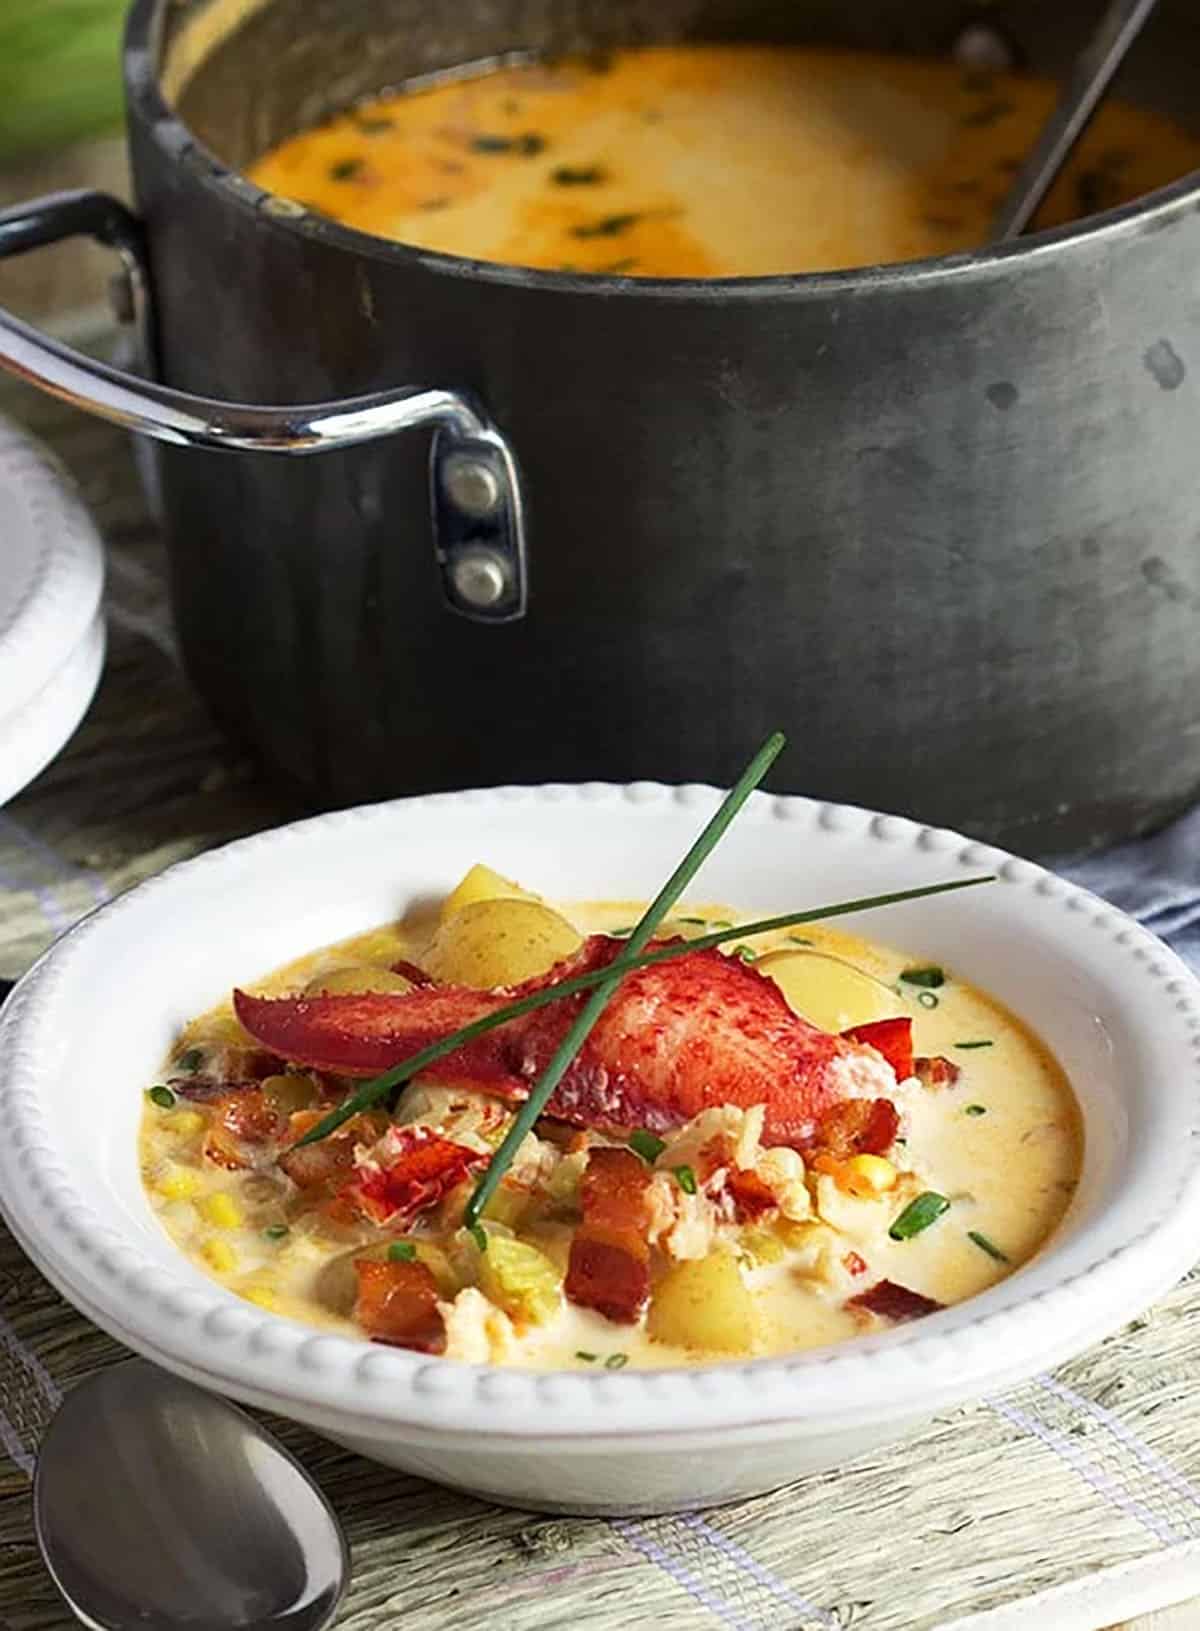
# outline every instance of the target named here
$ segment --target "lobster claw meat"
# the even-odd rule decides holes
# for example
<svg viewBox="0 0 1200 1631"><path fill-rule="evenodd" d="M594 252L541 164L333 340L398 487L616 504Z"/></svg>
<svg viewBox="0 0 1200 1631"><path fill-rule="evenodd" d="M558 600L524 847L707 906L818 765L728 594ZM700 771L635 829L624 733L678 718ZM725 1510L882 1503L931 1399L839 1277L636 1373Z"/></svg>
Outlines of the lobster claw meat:
<svg viewBox="0 0 1200 1631"><path fill-rule="evenodd" d="M418 1215L433 1208L477 1168L488 1163L489 1156L434 1134L424 1127L391 1127L340 1192L340 1198L354 1204L362 1214L380 1226L405 1227Z"/></svg>

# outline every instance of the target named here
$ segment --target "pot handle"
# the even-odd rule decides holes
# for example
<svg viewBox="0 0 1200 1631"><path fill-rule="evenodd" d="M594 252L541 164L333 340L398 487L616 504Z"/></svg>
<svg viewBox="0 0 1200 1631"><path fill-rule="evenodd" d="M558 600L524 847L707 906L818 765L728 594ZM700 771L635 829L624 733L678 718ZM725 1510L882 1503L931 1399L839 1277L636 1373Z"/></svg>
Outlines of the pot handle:
<svg viewBox="0 0 1200 1631"><path fill-rule="evenodd" d="M409 429L434 427L430 461L431 506L435 552L447 605L475 622L506 623L524 616L527 602L527 571L522 493L517 463L509 443L479 404L455 389L410 387L316 404L269 406L232 403L185 393L84 356L0 309L0 367L61 399L130 430L170 444L218 451L302 455L344 449ZM75 191L52 195L0 212L0 259L82 234L116 250L125 267L117 298L119 320L135 328L143 366L153 369L147 271L140 223L120 201L99 192Z"/></svg>

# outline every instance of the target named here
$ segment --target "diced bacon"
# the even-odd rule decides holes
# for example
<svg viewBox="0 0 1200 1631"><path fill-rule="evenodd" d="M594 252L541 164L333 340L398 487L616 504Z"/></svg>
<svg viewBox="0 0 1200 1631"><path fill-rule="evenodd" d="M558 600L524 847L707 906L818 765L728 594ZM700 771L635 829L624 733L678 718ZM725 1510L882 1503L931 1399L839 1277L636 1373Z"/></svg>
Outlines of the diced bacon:
<svg viewBox="0 0 1200 1631"><path fill-rule="evenodd" d="M957 1064L943 1056L919 1057L915 1062L914 1073L925 1088L935 1091L954 1086L961 1076L961 1069Z"/></svg>
<svg viewBox="0 0 1200 1631"><path fill-rule="evenodd" d="M725 1188L733 1203L735 1217L739 1223L751 1221L770 1211L778 1210L778 1202L773 1191L753 1170L730 1167L726 1173Z"/></svg>
<svg viewBox="0 0 1200 1631"><path fill-rule="evenodd" d="M926 1316L942 1309L945 1305L885 1278L848 1301L847 1306L853 1309L862 1309L894 1322L902 1322Z"/></svg>
<svg viewBox="0 0 1200 1631"><path fill-rule="evenodd" d="M255 1147L261 1147L277 1137L283 1129L283 1120L260 1088L245 1088L228 1094L212 1103L212 1114L204 1146L204 1157L213 1164L232 1170L247 1168L255 1163Z"/></svg>
<svg viewBox="0 0 1200 1631"><path fill-rule="evenodd" d="M379 1112L366 1112L352 1118L320 1142L296 1148L294 1143L314 1127L328 1113L324 1110L306 1110L293 1113L289 1119L287 1138L292 1146L279 1155L278 1166L304 1191L330 1189L354 1172L356 1147L373 1143L386 1131L387 1117Z"/></svg>
<svg viewBox="0 0 1200 1631"><path fill-rule="evenodd" d="M856 1277L866 1273L868 1265L861 1255L857 1252L852 1250L845 1254L842 1260L843 1266L849 1274Z"/></svg>
<svg viewBox="0 0 1200 1631"><path fill-rule="evenodd" d="M821 1119L815 1141L820 1151L836 1160L845 1160L856 1154L882 1154L893 1145L899 1129L899 1116L893 1101L886 1099L850 1099L832 1107Z"/></svg>
<svg viewBox="0 0 1200 1631"><path fill-rule="evenodd" d="M391 964L391 971L407 979L415 986L419 988L431 986L435 983L433 977L417 965L405 959L400 959Z"/></svg>
<svg viewBox="0 0 1200 1631"><path fill-rule="evenodd" d="M438 1354L445 1348L445 1324L438 1306L438 1290L430 1269L420 1261L378 1261L371 1259L359 1259L354 1263L358 1286L353 1318L372 1340L425 1353Z"/></svg>
<svg viewBox="0 0 1200 1631"><path fill-rule="evenodd" d="M650 1169L640 1157L625 1148L599 1148L591 1150L581 1186L582 1222L572 1241L565 1285L566 1297L579 1306L591 1308L617 1323L636 1322L649 1298Z"/></svg>
<svg viewBox="0 0 1200 1631"><path fill-rule="evenodd" d="M842 1033L844 1037L875 1048L892 1068L898 1081L906 1080L914 1074L914 1063L912 1033L912 1021L910 1017L899 1017L873 1022L850 1028Z"/></svg>
<svg viewBox="0 0 1200 1631"><path fill-rule="evenodd" d="M488 1163L491 1157L441 1137L420 1126L392 1127L376 1147L371 1161L360 1166L355 1177L341 1190L342 1197L356 1205L371 1221L383 1225L406 1225L421 1213L434 1207L475 1169Z"/></svg>
<svg viewBox="0 0 1200 1631"><path fill-rule="evenodd" d="M740 960L710 950L695 952L627 975L545 1108L549 1116L596 1130L668 1132L712 1106L765 1107L764 1144L804 1147L821 1112L866 1082L886 1090L891 1073L874 1048L823 1032L792 1012L777 984ZM546 989L567 978L606 967L625 950L624 942L597 935L547 975L506 993L447 986L412 991L272 999L234 992L238 1019L259 1041L292 1061L348 1077L375 1075L519 997ZM578 994L511 1021L428 1067L426 1074L515 1100L523 1099L557 1049L587 997Z"/></svg>

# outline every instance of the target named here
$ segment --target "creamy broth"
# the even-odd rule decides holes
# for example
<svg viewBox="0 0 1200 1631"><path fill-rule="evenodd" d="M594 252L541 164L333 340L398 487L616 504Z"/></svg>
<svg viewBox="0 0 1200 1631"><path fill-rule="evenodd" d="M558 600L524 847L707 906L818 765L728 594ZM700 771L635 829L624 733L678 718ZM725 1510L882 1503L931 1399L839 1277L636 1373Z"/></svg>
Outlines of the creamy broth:
<svg viewBox="0 0 1200 1631"><path fill-rule="evenodd" d="M460 256L564 271L674 277L717 277L812 272L922 258L975 248L987 241L992 217L1055 100L1058 88L1046 78L969 72L951 62L805 48L695 45L625 50L603 60L511 67L385 97L292 138L250 169L258 185L365 232ZM1200 167L1200 140L1166 117L1111 99L1101 111L1042 211L1038 225L1058 225L1137 197Z"/></svg>
<svg viewBox="0 0 1200 1631"><path fill-rule="evenodd" d="M945 1305L976 1295L1030 1259L1059 1223L1073 1192L1081 1157L1081 1125L1062 1069L1018 1019L947 969L942 979L903 953L815 926L798 935L763 936L735 951L781 981L794 1009L803 1001L831 1030L888 1017L909 1017L916 1055L939 1064L952 1080L908 1079L894 1090L900 1132L882 1165L894 1174L882 1192L844 1187L846 1164L808 1157L798 1194L789 1211L736 1226L728 1218L712 1227L699 1248L731 1252L753 1308L753 1334L745 1353L781 1353L840 1341L887 1322L852 1302L855 1295L884 1280ZM359 1335L349 1307L330 1305L331 1265L396 1233L333 1219L269 1162L229 1168L211 1160L212 1103L188 1101L188 1071L229 1049L255 1047L227 1003L194 1021L180 1037L165 1073L173 1088L148 1094L141 1136L141 1166L150 1202L174 1242L211 1276L251 1301L321 1328ZM544 1368L646 1367L713 1362L736 1354L654 1339L645 1318L621 1324L560 1297L552 1318L494 1321L476 1292L454 1298L472 1280L471 1251L450 1244L458 1278L444 1291L446 1309L462 1306L462 1331L449 1324L448 1354ZM387 971L399 962L422 964L437 945L438 917L425 914L306 956L256 985L264 996L301 992L347 969ZM570 1200L513 1226L563 1271L577 1215ZM577 931L603 933L626 927L640 911L633 902L558 907ZM932 1192L950 1203L934 1223L911 1238L894 1240L888 1230L917 1197ZM730 911L715 907L683 909L674 931L692 937L714 922L738 921ZM448 1222L444 1212L417 1219L406 1239L435 1241ZM660 1243L655 1280L672 1268L672 1247ZM692 1210L712 1212L702 1190Z"/></svg>

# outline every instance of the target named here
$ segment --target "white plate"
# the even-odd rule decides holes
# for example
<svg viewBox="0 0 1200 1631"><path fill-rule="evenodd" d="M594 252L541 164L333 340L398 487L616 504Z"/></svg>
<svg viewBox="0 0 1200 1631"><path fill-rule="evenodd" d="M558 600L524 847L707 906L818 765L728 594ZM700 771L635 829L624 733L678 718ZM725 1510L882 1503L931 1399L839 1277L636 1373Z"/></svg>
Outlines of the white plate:
<svg viewBox="0 0 1200 1631"><path fill-rule="evenodd" d="M998 873L995 885L846 920L849 926L951 966L1003 999L1043 1037L1067 1069L1086 1120L1083 1178L1065 1225L1033 1261L982 1295L904 1327L816 1352L689 1370L543 1374L435 1359L316 1331L240 1300L190 1264L162 1231L140 1186L136 1139L143 1092L183 1021L291 956L389 919L414 899L445 891L479 858L556 896L628 898L653 895L719 800L714 789L637 785L499 790L422 798L330 815L234 844L146 882L69 933L24 980L0 1013L0 1204L13 1232L52 1281L90 1318L148 1357L203 1384L302 1421L368 1456L501 1501L544 1509L623 1513L702 1505L747 1496L877 1448L951 1406L1000 1391L1068 1358L1136 1316L1192 1264L1200 1225L1200 986L1178 959L1129 918L1030 863L905 820L793 798L754 797L709 861L690 893L757 912L818 905L983 872Z"/></svg>
<svg viewBox="0 0 1200 1631"><path fill-rule="evenodd" d="M56 755L76 729L96 689L103 661L104 633L102 618L103 558L101 539L70 481L45 450L0 418L0 805L16 794Z"/></svg>

